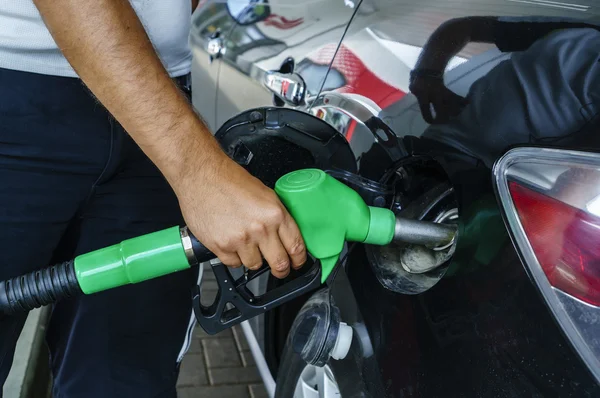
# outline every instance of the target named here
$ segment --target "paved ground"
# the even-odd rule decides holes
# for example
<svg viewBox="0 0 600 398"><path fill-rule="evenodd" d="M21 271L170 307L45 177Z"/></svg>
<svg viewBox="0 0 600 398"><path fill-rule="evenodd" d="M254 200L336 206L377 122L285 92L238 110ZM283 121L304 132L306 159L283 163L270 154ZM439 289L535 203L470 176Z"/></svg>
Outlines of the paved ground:
<svg viewBox="0 0 600 398"><path fill-rule="evenodd" d="M207 335L198 325L194 332L194 337L189 351L183 361L178 386L179 398L268 398L267 393L262 383L241 328L237 326L213 336ZM206 270L202 284L203 294L212 300L217 288L212 271Z"/></svg>

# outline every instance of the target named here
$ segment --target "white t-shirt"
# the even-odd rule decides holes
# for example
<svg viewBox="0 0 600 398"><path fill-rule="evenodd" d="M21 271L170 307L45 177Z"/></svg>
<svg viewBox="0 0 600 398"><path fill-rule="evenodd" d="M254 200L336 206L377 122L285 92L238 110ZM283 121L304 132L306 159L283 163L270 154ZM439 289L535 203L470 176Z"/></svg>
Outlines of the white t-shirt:
<svg viewBox="0 0 600 398"><path fill-rule="evenodd" d="M59 76L78 77L62 54L49 32L32 0L0 0L0 68ZM145 28L160 58L172 77L182 76L189 72L191 65L191 52L188 41L191 21L191 0L130 0Z"/></svg>

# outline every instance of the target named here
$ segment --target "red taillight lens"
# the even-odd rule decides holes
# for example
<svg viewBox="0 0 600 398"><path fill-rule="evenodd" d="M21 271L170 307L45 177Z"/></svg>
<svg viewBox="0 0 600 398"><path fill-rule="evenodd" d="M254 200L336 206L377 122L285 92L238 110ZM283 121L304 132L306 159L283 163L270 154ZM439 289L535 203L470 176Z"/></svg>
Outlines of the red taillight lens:
<svg viewBox="0 0 600 398"><path fill-rule="evenodd" d="M509 182L509 190L524 231L536 257L551 285L583 301L596 306L600 306L600 218L513 182Z"/></svg>
<svg viewBox="0 0 600 398"><path fill-rule="evenodd" d="M493 173L496 191L508 230L531 280L535 284L554 318L572 345L595 378L600 384L600 346L598 342L598 320L600 316L600 153L535 147L530 148L523 147L510 150L495 163Z"/></svg>

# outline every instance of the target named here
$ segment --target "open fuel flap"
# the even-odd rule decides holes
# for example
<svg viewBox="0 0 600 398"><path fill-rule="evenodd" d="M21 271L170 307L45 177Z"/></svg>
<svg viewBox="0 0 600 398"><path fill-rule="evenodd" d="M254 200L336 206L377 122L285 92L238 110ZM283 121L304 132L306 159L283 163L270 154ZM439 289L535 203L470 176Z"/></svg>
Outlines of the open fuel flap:
<svg viewBox="0 0 600 398"><path fill-rule="evenodd" d="M270 188L274 188L278 179L287 173L301 169L314 168L333 172L356 173L357 162L345 138L327 123L307 113L285 108L268 107L248 110L227 121L215 134L224 151L234 160ZM262 268L256 271L229 268L214 262L212 267L219 289L213 302L208 302L202 297L200 285L194 293L194 307L199 323L209 333L213 334L253 317L292 299L321 287L319 263L311 258L308 263L298 271L293 271L283 284L267 291L266 285L269 266L265 263Z"/></svg>
<svg viewBox="0 0 600 398"><path fill-rule="evenodd" d="M312 167L324 170L341 170L354 173L357 167L355 158L346 140L331 126L322 120L304 112L286 108L258 108L241 113L228 121L216 132L215 136L228 155L266 185L273 188L278 178L291 171Z"/></svg>

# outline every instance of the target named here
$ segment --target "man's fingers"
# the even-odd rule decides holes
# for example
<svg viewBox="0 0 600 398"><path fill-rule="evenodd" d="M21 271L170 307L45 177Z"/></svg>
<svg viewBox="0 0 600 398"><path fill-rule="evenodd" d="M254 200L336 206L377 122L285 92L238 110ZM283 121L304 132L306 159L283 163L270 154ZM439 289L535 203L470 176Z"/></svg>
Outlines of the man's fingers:
<svg viewBox="0 0 600 398"><path fill-rule="evenodd" d="M281 279L287 276L290 271L290 262L289 257L275 230L273 233L269 234L269 238L260 243L260 249L265 259L269 265L274 276Z"/></svg>
<svg viewBox="0 0 600 398"><path fill-rule="evenodd" d="M220 261L225 265L233 268L237 268L241 266L242 262L238 255L235 253L224 253L217 255Z"/></svg>
<svg viewBox="0 0 600 398"><path fill-rule="evenodd" d="M263 260L258 246L252 245L248 245L238 251L238 255L240 258L243 265L247 268L251 270L256 270L260 268L263 264Z"/></svg>
<svg viewBox="0 0 600 398"><path fill-rule="evenodd" d="M279 228L279 236L287 254L291 260L292 267L295 269L299 268L307 262L307 254L305 245L300 231L297 225L290 215L288 214L285 221L281 225Z"/></svg>

